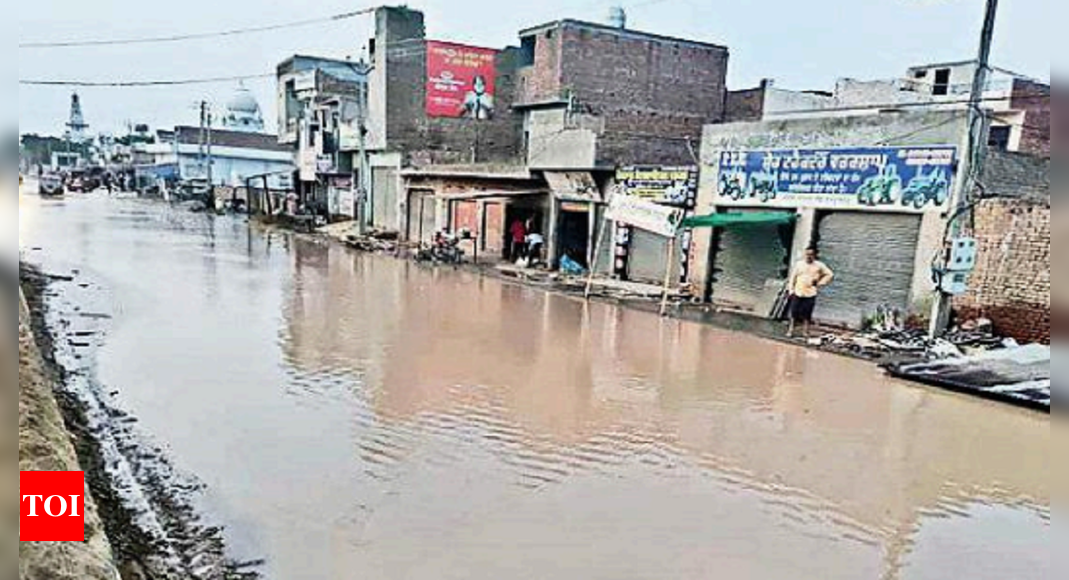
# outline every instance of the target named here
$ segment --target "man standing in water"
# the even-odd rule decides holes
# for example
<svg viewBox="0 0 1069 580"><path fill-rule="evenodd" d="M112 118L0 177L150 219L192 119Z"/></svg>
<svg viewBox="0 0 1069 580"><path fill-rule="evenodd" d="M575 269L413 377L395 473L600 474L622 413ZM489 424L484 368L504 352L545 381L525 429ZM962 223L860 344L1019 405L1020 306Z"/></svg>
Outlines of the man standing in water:
<svg viewBox="0 0 1069 580"><path fill-rule="evenodd" d="M820 290L830 284L834 279L834 274L830 268L818 259L818 251L814 248L808 248L805 254L805 259L795 266L789 282L790 300L790 326L787 337L794 338L797 324L804 324L804 337L809 338L815 307Z"/></svg>

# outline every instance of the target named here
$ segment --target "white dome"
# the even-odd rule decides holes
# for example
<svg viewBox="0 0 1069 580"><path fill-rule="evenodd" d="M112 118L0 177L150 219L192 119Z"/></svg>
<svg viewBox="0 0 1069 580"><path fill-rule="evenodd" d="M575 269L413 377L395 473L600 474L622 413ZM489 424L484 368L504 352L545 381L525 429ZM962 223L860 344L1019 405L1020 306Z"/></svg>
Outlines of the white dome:
<svg viewBox="0 0 1069 580"><path fill-rule="evenodd" d="M264 130L264 122L259 104L251 92L242 85L227 104L227 110L223 120L224 127L231 130L246 132L259 132Z"/></svg>
<svg viewBox="0 0 1069 580"><path fill-rule="evenodd" d="M249 90L244 88L240 88L227 105L228 110L235 113L258 114L261 108L255 98Z"/></svg>

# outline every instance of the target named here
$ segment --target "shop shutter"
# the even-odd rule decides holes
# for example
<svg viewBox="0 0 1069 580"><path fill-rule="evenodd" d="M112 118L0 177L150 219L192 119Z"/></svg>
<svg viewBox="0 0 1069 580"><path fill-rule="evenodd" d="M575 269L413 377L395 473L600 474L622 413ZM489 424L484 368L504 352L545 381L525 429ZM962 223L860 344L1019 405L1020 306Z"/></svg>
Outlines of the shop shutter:
<svg viewBox="0 0 1069 580"><path fill-rule="evenodd" d="M373 182L372 187L373 201L373 226L378 229L388 231L396 231L398 226L398 211L399 207L398 188L398 170L391 168L373 168L372 173Z"/></svg>
<svg viewBox="0 0 1069 580"><path fill-rule="evenodd" d="M843 213L828 214L820 223L820 245L821 258L836 274L835 282L822 293L815 317L820 321L857 328L882 305L908 312L921 222L921 216L879 213Z"/></svg>
<svg viewBox="0 0 1069 580"><path fill-rule="evenodd" d="M784 245L779 226L756 225L747 227L727 229L723 232L720 241L720 250L715 259L716 274L713 289L713 299L716 303L728 305L746 310L754 310L763 301L769 280L785 283L790 255L790 249Z"/></svg>
<svg viewBox="0 0 1069 580"><path fill-rule="evenodd" d="M407 230L407 241L430 242L433 238L436 228L436 201L432 191L412 190L409 195Z"/></svg>
<svg viewBox="0 0 1069 580"><path fill-rule="evenodd" d="M629 264L629 276L632 281L662 285L664 280L666 255L671 240L637 228L633 228ZM678 278L679 267L678 248L677 243L677 255L673 257L673 280Z"/></svg>

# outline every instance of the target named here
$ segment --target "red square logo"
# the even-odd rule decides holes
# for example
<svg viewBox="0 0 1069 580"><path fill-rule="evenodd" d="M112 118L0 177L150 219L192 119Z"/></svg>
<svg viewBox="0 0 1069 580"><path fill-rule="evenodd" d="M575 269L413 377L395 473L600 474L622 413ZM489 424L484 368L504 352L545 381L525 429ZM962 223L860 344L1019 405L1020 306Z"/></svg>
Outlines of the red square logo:
<svg viewBox="0 0 1069 580"><path fill-rule="evenodd" d="M85 537L85 481L83 472L20 472L20 542L85 542Z"/></svg>

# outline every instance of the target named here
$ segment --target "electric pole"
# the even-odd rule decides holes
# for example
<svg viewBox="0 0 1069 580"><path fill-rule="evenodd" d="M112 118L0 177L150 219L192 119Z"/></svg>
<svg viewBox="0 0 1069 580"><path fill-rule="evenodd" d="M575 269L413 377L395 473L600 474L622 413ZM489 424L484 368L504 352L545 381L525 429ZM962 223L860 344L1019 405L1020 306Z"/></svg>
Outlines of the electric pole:
<svg viewBox="0 0 1069 580"><path fill-rule="evenodd" d="M963 221L975 202L979 191L979 183L982 177L988 149L987 133L988 121L987 114L982 105L989 78L991 55L999 0L986 0L986 8L977 62L968 105L968 147L962 162L961 178L966 181L958 189L957 199L951 210L947 232L948 237L943 244L961 236L964 231ZM941 287L933 309L930 334L933 338L945 332L949 326L953 297Z"/></svg>

